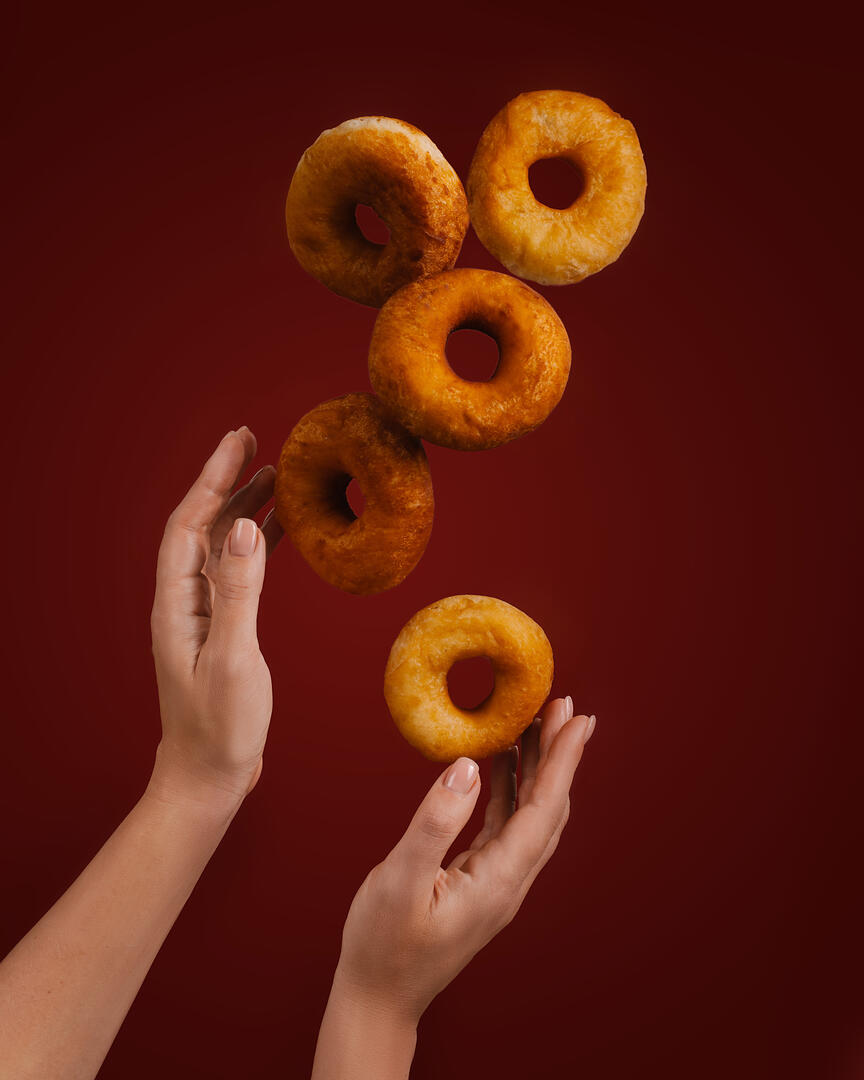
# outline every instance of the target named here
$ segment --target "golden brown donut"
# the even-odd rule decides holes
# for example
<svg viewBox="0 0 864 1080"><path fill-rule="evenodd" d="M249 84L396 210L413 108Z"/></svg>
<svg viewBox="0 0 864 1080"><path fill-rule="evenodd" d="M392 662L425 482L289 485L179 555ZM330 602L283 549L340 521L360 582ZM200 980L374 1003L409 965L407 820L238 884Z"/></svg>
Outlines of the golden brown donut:
<svg viewBox="0 0 864 1080"><path fill-rule="evenodd" d="M512 100L493 118L482 135L470 167L467 187L471 220L480 240L493 256L515 275L550 286L577 282L615 261L630 241L643 215L647 175L635 127L599 99L574 92L550 90L524 93ZM568 209L553 209L537 201L530 189L528 171L533 162L548 158L566 158L575 164L583 176L583 191Z"/></svg>
<svg viewBox="0 0 864 1080"><path fill-rule="evenodd" d="M553 676L553 657L550 643L540 626L518 609L496 598L474 595L456 595L435 602L415 614L403 628L392 647L385 672L384 695L391 714L403 737L426 757L435 761L452 761L462 755L478 759L511 747L532 721L549 694ZM479 656L490 658L496 680L492 693L481 705L468 711L452 704L446 679L449 669L456 661Z"/></svg>
<svg viewBox="0 0 864 1080"><path fill-rule="evenodd" d="M479 269L453 269L403 287L383 306L376 320L369 350L370 383L400 423L413 433L439 445L462 450L488 449L519 437L540 425L561 399L569 375L571 352L566 330L550 304L528 286L507 275ZM490 381L478 382L461 379L448 364L445 351L449 333L461 328L474 328L488 333L498 343L500 354L498 366Z"/></svg>
<svg viewBox="0 0 864 1080"><path fill-rule="evenodd" d="M367 393L353 393L319 404L297 423L281 450L275 485L275 510L278 521L303 557L322 578L339 588L355 594L372 594L394 587L414 568L425 550L432 528L434 504L429 465L421 442L392 421L379 400ZM366 501L361 515L356 518L348 503L345 491L352 478L356 479Z"/></svg>
<svg viewBox="0 0 864 1080"><path fill-rule="evenodd" d="M296 168L286 200L286 223L290 247L305 270L339 295L378 308L399 286L454 265L468 226L467 202L461 182L436 145L420 130L400 120L384 117L359 117L324 131L302 156ZM366 240L355 220L357 204L370 205L391 230L385 246Z"/></svg>

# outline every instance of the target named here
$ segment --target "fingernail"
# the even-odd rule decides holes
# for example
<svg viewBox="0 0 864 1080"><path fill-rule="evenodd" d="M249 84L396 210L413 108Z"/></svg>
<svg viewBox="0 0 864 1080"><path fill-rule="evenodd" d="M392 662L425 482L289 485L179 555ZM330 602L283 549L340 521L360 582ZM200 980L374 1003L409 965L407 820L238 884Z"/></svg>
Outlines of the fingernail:
<svg viewBox="0 0 864 1080"><path fill-rule="evenodd" d="M566 699L558 698L552 704L552 710L548 716L548 722L562 725L570 719L568 712Z"/></svg>
<svg viewBox="0 0 864 1080"><path fill-rule="evenodd" d="M229 538L229 550L232 555L242 557L251 556L255 549L257 541L258 529L254 521L246 518L238 518L233 525Z"/></svg>
<svg viewBox="0 0 864 1080"><path fill-rule="evenodd" d="M473 787L477 777L479 769L478 764L469 758L461 757L451 765L444 777L444 786L459 794L467 794Z"/></svg>
<svg viewBox="0 0 864 1080"><path fill-rule="evenodd" d="M593 733L596 723L596 716L592 714L589 718L587 731L585 737L584 741L587 742L591 737Z"/></svg>
<svg viewBox="0 0 864 1080"><path fill-rule="evenodd" d="M565 703L566 717L568 721L573 718L573 702L571 696L568 695L565 699Z"/></svg>

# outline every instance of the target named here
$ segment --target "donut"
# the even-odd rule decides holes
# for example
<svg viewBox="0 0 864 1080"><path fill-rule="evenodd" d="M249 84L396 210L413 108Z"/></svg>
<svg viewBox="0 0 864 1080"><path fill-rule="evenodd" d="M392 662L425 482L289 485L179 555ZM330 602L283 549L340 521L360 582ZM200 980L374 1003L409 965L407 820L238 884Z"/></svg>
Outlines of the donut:
<svg viewBox="0 0 864 1080"><path fill-rule="evenodd" d="M431 533L434 507L430 468L421 442L392 421L379 400L369 393L351 393L316 406L297 423L281 450L275 483L275 512L279 523L305 560L324 580L345 591L357 594L375 594L398 585L420 560ZM356 479L366 502L358 518L347 503L346 489L352 478Z"/></svg>
<svg viewBox="0 0 864 1080"><path fill-rule="evenodd" d="M553 655L549 641L540 626L520 610L500 600L480 595L455 595L431 604L414 615L403 628L391 648L385 672L384 695L392 717L403 737L431 761L451 761L462 755L477 759L497 753L513 745L533 719L548 696L553 678ZM454 705L448 692L447 673L458 660L479 656L490 658L496 683L489 697L475 709L465 710Z"/></svg>
<svg viewBox="0 0 864 1080"><path fill-rule="evenodd" d="M495 116L483 132L471 164L467 186L471 221L485 248L513 274L548 286L575 283L615 262L634 235L644 210L646 171L635 127L600 100L575 92L550 90L524 93L512 100ZM575 164L584 179L582 192L568 209L553 209L537 201L530 187L528 169L535 161L550 158L565 158Z"/></svg>
<svg viewBox="0 0 864 1080"><path fill-rule="evenodd" d="M404 286L383 306L376 319L369 350L369 375L373 387L398 421L412 433L441 446L465 450L489 449L521 436L540 425L559 402L568 380L571 354L568 336L562 322L547 301L525 284L508 275L486 270L461 268L447 271ZM492 379L480 383L460 378L447 363L446 346L449 333L462 328L473 328L486 332L499 344L500 359Z"/></svg>
<svg viewBox="0 0 864 1080"><path fill-rule="evenodd" d="M404 284L455 265L468 225L467 200L460 180L435 144L420 130L401 120L379 116L355 118L323 132L302 156L293 175L286 202L286 223L290 247L305 270L337 294L376 308ZM388 242L382 246L365 239L354 217L358 204L371 206L391 231Z"/></svg>

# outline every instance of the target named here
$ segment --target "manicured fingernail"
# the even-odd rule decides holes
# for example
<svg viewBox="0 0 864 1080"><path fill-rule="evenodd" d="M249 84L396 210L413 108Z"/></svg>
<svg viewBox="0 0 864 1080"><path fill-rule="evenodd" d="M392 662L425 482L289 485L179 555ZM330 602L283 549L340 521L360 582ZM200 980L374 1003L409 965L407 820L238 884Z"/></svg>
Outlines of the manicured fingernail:
<svg viewBox="0 0 864 1080"><path fill-rule="evenodd" d="M560 698L554 700L547 716L548 723L555 723L562 725L567 722L569 718L566 699Z"/></svg>
<svg viewBox="0 0 864 1080"><path fill-rule="evenodd" d="M588 726L584 741L587 742L591 737L593 733L596 723L596 716L592 714L589 718Z"/></svg>
<svg viewBox="0 0 864 1080"><path fill-rule="evenodd" d="M257 543L258 529L254 521L246 518L238 518L233 525L229 538L229 550L232 555L242 557L251 556L255 549Z"/></svg>
<svg viewBox="0 0 864 1080"><path fill-rule="evenodd" d="M444 786L459 794L467 794L473 787L479 771L477 763L463 756L451 765L444 777Z"/></svg>
<svg viewBox="0 0 864 1080"><path fill-rule="evenodd" d="M573 702L571 696L568 695L565 699L565 703L566 717L568 721L573 718Z"/></svg>
<svg viewBox="0 0 864 1080"><path fill-rule="evenodd" d="M264 473L276 471L272 465L264 465L253 475L247 486L250 486L258 480Z"/></svg>

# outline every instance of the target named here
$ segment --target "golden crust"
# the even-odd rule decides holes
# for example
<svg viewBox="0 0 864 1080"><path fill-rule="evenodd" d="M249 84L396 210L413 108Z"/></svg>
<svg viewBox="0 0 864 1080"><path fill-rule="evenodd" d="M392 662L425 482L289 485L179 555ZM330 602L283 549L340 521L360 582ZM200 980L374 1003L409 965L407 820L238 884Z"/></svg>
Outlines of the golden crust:
<svg viewBox="0 0 864 1080"><path fill-rule="evenodd" d="M392 717L404 738L431 761L451 761L464 755L478 760L511 747L532 721L550 692L553 675L553 657L550 643L540 626L518 609L496 598L472 595L457 595L435 602L415 614L403 628L392 646L385 673L384 695ZM496 683L490 697L476 709L464 710L454 705L448 693L447 672L456 661L477 656L486 656L492 662Z"/></svg>
<svg viewBox="0 0 864 1080"><path fill-rule="evenodd" d="M644 210L646 171L635 127L599 99L574 92L549 90L523 93L507 104L491 121L481 137L470 168L467 186L471 221L484 247L515 275L544 284L557 285L577 282L615 261L633 237ZM552 157L566 157L578 167L584 179L583 192L568 209L553 209L535 200L529 184L528 169L535 161Z"/></svg>
<svg viewBox="0 0 864 1080"><path fill-rule="evenodd" d="M376 593L397 586L421 559L432 529L434 502L429 465L421 442L392 421L377 398L368 393L352 393L318 405L299 421L282 447L275 484L276 517L297 549L320 576L342 590L357 594ZM353 515L344 493L351 479L356 478L366 502L360 518Z"/></svg>
<svg viewBox="0 0 864 1080"><path fill-rule="evenodd" d="M372 385L397 420L412 433L439 445L462 450L485 450L519 437L539 426L559 402L568 381L571 357L569 338L561 321L549 303L528 286L507 275L479 269L452 269L402 287L381 309L375 323L369 350L369 372ZM490 381L476 382L460 379L446 361L447 335L464 326L483 330L497 341L501 355L497 369Z"/></svg>
<svg viewBox="0 0 864 1080"><path fill-rule="evenodd" d="M323 132L298 162L286 200L286 224L290 246L304 269L339 295L377 308L403 284L455 265L468 224L467 200L460 179L426 134L406 122L384 117L361 117ZM370 205L391 229L387 245L373 244L363 236L354 217L357 204Z"/></svg>

